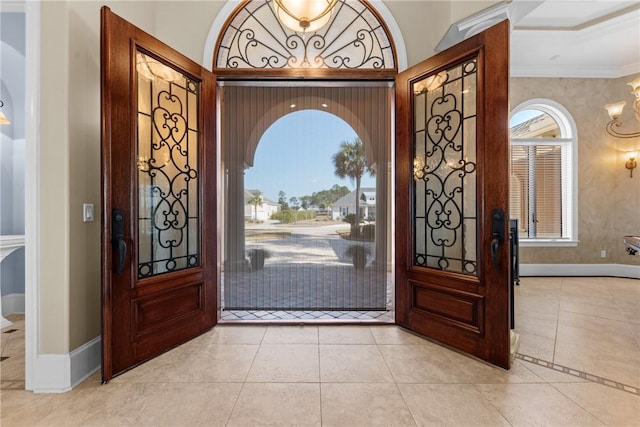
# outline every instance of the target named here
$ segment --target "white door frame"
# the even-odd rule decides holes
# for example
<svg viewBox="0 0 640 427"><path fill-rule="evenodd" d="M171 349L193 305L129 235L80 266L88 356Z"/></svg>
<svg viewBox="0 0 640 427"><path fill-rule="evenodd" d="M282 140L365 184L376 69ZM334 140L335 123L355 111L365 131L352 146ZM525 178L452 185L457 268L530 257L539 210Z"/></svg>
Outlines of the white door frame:
<svg viewBox="0 0 640 427"><path fill-rule="evenodd" d="M40 0L19 2L25 13L25 32L26 40L25 63L25 199L25 389L34 391L43 373L36 369L39 352L40 332L39 324L40 320L40 306L39 302L40 286L40 259L38 255L40 247L40 229L39 214L40 188L39 184L40 170L40 120L40 31Z"/></svg>

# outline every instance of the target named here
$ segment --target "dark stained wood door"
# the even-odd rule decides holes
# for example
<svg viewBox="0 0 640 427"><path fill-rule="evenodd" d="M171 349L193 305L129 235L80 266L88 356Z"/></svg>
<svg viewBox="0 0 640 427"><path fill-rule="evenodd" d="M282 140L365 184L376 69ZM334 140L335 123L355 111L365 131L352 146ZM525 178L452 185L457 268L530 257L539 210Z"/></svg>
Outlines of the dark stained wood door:
<svg viewBox="0 0 640 427"><path fill-rule="evenodd" d="M216 189L215 78L213 74L103 7L101 43L102 161L103 232L102 239L102 329L103 351L102 376L105 381L194 337L213 327L217 319Z"/></svg>
<svg viewBox="0 0 640 427"><path fill-rule="evenodd" d="M396 78L396 127L396 323L406 328L504 368L509 368L509 297L510 287L508 227L509 139L508 135L509 21L504 21L399 74Z"/></svg>

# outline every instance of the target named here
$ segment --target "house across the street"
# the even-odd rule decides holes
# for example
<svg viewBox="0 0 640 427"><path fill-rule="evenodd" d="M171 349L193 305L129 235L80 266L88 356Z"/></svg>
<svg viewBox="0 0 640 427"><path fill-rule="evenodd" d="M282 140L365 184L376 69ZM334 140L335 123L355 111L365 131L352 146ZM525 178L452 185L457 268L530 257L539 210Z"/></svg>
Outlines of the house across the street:
<svg viewBox="0 0 640 427"><path fill-rule="evenodd" d="M376 215L376 188L361 188L359 195L360 202L359 206L361 219L362 218L368 221L375 221ZM334 202L332 206L332 219L344 219L349 214L356 214L356 190L353 191Z"/></svg>
<svg viewBox="0 0 640 427"><path fill-rule="evenodd" d="M263 196L261 191L255 189L251 190L245 190L244 195L244 206L245 204L244 212L245 220L252 221L263 221L269 219L273 213L281 210L281 205L268 199ZM262 201L257 207L249 202L256 197L261 197Z"/></svg>

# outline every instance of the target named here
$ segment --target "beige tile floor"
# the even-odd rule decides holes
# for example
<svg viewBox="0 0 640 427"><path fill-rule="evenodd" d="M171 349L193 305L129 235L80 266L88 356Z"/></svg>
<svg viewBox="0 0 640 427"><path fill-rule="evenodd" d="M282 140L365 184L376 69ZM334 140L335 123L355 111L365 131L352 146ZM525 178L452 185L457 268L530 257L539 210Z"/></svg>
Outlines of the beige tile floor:
<svg viewBox="0 0 640 427"><path fill-rule="evenodd" d="M37 395L22 390L1 390L1 425L44 425L53 426L99 425L236 426L269 425L381 426L386 425L517 426L532 425L565 426L640 426L640 395L596 382L588 378L601 378L640 387L640 281L608 278L524 278L516 293L516 327L522 335L520 353L595 376L583 378L518 359L510 371L504 371L442 347L391 325L329 326L220 325L209 332L101 386L97 374L67 394ZM2 351L9 351L15 336L7 339L2 335ZM11 357L1 363L3 387L5 383L5 364Z"/></svg>

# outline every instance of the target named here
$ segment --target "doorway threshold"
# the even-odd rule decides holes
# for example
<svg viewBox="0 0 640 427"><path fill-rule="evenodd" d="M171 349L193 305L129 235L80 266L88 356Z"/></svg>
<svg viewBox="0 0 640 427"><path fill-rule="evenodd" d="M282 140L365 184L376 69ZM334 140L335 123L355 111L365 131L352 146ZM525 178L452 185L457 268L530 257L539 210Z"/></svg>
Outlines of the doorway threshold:
<svg viewBox="0 0 640 427"><path fill-rule="evenodd" d="M279 310L275 311L263 310L223 310L221 313L220 323L259 322L281 323L284 322L288 323L292 322L299 323L348 323L352 324L359 323L394 323L394 312L391 310L367 311L287 311Z"/></svg>

